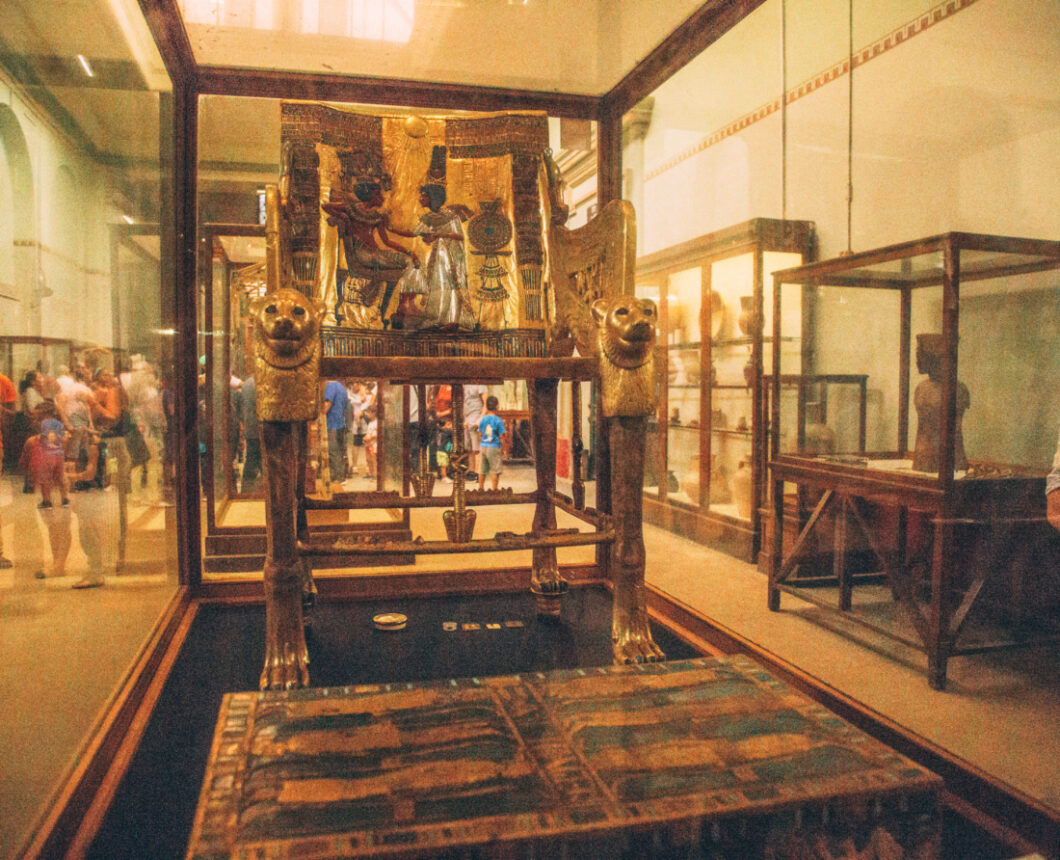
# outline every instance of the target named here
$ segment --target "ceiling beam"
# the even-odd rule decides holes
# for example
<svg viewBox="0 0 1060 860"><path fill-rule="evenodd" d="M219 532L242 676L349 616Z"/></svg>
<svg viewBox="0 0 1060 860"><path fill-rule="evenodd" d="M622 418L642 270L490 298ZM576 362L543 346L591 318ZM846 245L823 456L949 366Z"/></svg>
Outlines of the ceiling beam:
<svg viewBox="0 0 1060 860"><path fill-rule="evenodd" d="M333 75L275 70L261 70L208 66L199 66L197 78L197 89L200 94L261 97L385 105L432 109L493 111L508 110L542 110L555 117L593 119L597 117L600 98L595 96L550 92L348 75Z"/></svg>
<svg viewBox="0 0 1060 860"><path fill-rule="evenodd" d="M604 109L608 114L614 113L620 116L628 111L670 77L766 1L764 0L708 0L680 25L603 97Z"/></svg>

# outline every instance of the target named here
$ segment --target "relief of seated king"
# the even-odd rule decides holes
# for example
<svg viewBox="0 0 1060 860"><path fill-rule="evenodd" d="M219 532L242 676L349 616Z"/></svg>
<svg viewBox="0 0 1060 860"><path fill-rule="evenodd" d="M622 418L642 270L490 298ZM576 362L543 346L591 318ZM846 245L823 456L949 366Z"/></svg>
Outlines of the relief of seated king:
<svg viewBox="0 0 1060 860"><path fill-rule="evenodd" d="M547 251L552 174L547 174L548 123L545 114L525 112L477 117L444 114L416 117L381 115L305 102L284 102L281 108L282 151L291 155L284 161L284 237L298 266L298 288L323 301L327 309L321 331L327 349L338 355L474 355L545 356L549 350Z"/></svg>
<svg viewBox="0 0 1060 860"><path fill-rule="evenodd" d="M390 296L399 277L410 268L419 268L420 262L415 252L404 248L390 237L391 233L409 238L414 235L391 225L387 214L382 208L384 201L381 180L370 179L355 182L352 201L340 191L332 190L330 202L321 206L328 224L337 230L345 258L348 274L343 305L347 305L342 316L348 318L348 323L359 327L380 328ZM381 284L388 285L378 305Z"/></svg>

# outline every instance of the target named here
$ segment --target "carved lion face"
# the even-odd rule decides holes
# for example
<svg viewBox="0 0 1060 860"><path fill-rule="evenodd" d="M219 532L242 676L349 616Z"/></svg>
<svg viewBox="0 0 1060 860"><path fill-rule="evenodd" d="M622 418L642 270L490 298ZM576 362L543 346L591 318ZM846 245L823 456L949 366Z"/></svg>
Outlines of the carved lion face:
<svg viewBox="0 0 1060 860"><path fill-rule="evenodd" d="M601 335L601 343L611 358L621 365L640 365L647 358L654 343L657 320L657 310L653 301L626 295L596 300L592 306L592 312Z"/></svg>
<svg viewBox="0 0 1060 860"><path fill-rule="evenodd" d="M274 357L284 364L296 359L315 341L323 314L323 308L295 289L280 289L265 296L260 302L256 310L256 327L259 340L269 357Z"/></svg>

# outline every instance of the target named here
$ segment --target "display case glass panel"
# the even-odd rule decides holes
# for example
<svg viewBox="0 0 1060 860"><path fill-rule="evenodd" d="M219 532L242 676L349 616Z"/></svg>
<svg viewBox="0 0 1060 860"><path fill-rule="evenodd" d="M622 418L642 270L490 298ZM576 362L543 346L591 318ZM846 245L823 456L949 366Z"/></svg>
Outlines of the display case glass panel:
<svg viewBox="0 0 1060 860"><path fill-rule="evenodd" d="M771 354L773 336L766 331L773 318L771 272L804 261L812 251L812 223L754 219L638 259L637 294L660 301L660 332L657 359L660 399L657 421L666 433L654 434L650 425L646 465L645 494L648 499L669 505L690 515L711 517L713 532L732 530L736 554L750 555L758 534L768 425L764 418L762 364ZM800 300L796 297L784 301L782 313L795 322L801 313ZM798 354L798 340L788 335L783 349ZM702 527L690 521L685 528L694 533Z"/></svg>
<svg viewBox="0 0 1060 860"><path fill-rule="evenodd" d="M676 477L677 487L670 497L696 506L700 505L701 461L699 440L702 422L701 373L701 339L700 330L702 295L702 272L699 266L671 273L668 277L666 300L667 386L667 457L669 471Z"/></svg>
<svg viewBox="0 0 1060 860"><path fill-rule="evenodd" d="M1057 243L962 234L949 235L777 274L781 295L796 294L812 311L797 331L802 341L801 353L782 352L778 364L781 374L826 379L850 374L868 380L863 417L855 379L838 401L832 396L825 411L810 411L820 406L820 394L805 400L795 423L781 410L781 435L799 440L795 449L779 445L777 450L888 473L896 478L949 484L952 480L988 475L1045 473L1051 462L1054 446L1040 428L1056 422L1049 402L1027 403L1026 392L1044 389L1060 368L1050 342L1060 323ZM822 432L832 437L829 454L816 450ZM783 339L793 329L782 319L779 330Z"/></svg>
<svg viewBox="0 0 1060 860"><path fill-rule="evenodd" d="M202 528L207 536L204 566L208 575L244 572L250 558L264 558L265 503L255 455L249 458L251 479L247 479L249 440L244 385L253 372L248 347L252 342L252 298L265 287L260 268L264 253L264 188L281 180L281 99L200 95L198 128L199 316L201 482L206 499ZM374 387L381 410L372 480L368 479L365 447L347 445L345 460L358 462L356 476L321 463L327 439L323 420L310 422L312 493L403 489L402 447L408 445L403 418L403 394L386 380L337 379L350 389L357 382ZM596 212L596 122L549 117L547 121L549 142L563 185L564 200L570 209L568 227L577 228ZM313 511L311 517L330 527L347 528L410 522L410 517L398 510ZM384 106L344 105L335 110L369 113L393 130L411 116L427 119L438 134L444 112ZM407 178L415 171L406 160L431 157L425 139L401 136L400 145L388 146L388 170L404 169ZM347 325L349 288L332 283L334 291L325 323L332 331L340 321ZM387 190L387 207L418 215L419 186L424 176L416 176L413 196L399 198L405 187ZM479 170L460 173L477 195L491 187L491 173ZM467 260L470 277L481 280L486 258L469 246ZM514 430L527 420L525 394L521 408L509 406ZM387 305L390 323L399 301L394 294ZM530 458L521 438L516 446L524 461ZM586 397L582 415L592 415ZM510 386L495 385L498 396ZM481 115L461 111L462 119ZM347 441L356 435L346 427Z"/></svg>
<svg viewBox="0 0 1060 860"><path fill-rule="evenodd" d="M178 4L199 64L397 79L602 95L697 8L694 0L675 0L647 9L635 4L613 4L600 0L582 0L578 4L427 2L405 0L301 0L298 4L266 0L239 0L220 3L209 0L181 0Z"/></svg>
<svg viewBox="0 0 1060 860"><path fill-rule="evenodd" d="M0 644L0 747L0 856L43 856L27 842L48 819L49 806L107 731L107 710L148 646L177 590L176 427L173 391L174 344L172 86L138 7L117 3L64 4L47 0L13 0L0 5L0 270L0 429L0 604L4 618Z"/></svg>

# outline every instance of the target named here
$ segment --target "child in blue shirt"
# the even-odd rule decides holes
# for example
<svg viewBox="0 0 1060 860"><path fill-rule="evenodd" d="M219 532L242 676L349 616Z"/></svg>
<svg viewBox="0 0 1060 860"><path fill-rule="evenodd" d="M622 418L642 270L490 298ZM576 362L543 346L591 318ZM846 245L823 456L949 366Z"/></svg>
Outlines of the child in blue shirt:
<svg viewBox="0 0 1060 860"><path fill-rule="evenodd" d="M478 487L481 491L484 487L485 478L488 474L491 479L491 489L497 490L500 475L502 472L501 437L505 432L504 422L495 413L498 406L498 398L492 395L486 398L485 407L486 411L480 420L478 426L480 437L481 464L478 479Z"/></svg>

